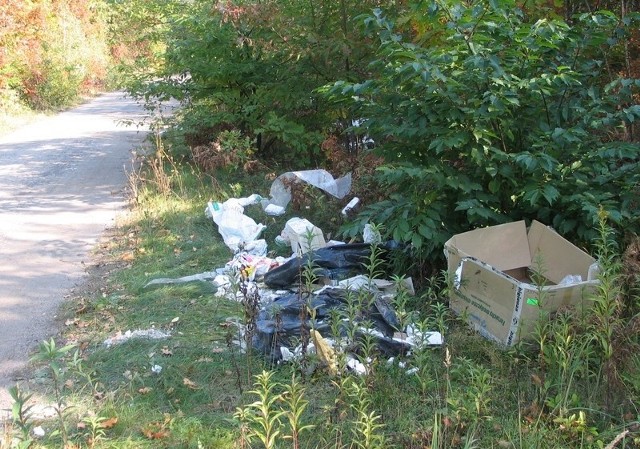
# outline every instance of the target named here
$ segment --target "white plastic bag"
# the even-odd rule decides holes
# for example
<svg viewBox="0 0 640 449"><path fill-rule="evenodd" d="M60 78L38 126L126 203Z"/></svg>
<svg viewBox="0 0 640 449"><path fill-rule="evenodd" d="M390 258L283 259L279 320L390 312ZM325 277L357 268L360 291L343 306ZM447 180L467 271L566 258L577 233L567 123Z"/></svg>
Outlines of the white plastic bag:
<svg viewBox="0 0 640 449"><path fill-rule="evenodd" d="M290 182L304 182L320 189L339 199L343 198L351 191L351 172L340 178L336 179L326 170L319 169L313 170L287 172L279 176L272 184L270 191L270 199L261 201L264 211L270 215L273 208L268 209L270 205L274 205L284 209L286 208L291 199L291 193L290 189L286 184ZM279 208L274 210L280 211Z"/></svg>
<svg viewBox="0 0 640 449"><path fill-rule="evenodd" d="M262 224L257 224L254 220L247 216L234 210L226 211L219 216L217 222L218 226L218 230L222 237L225 243L231 250L235 252L248 243L258 239L259 236L266 227Z"/></svg>
<svg viewBox="0 0 640 449"><path fill-rule="evenodd" d="M224 203L210 202L207 208L207 213L218 226L218 230L222 237L225 243L233 252L237 252L240 248L258 239L259 236L266 227L262 224L258 224L251 218L243 214L242 200L232 199Z"/></svg>

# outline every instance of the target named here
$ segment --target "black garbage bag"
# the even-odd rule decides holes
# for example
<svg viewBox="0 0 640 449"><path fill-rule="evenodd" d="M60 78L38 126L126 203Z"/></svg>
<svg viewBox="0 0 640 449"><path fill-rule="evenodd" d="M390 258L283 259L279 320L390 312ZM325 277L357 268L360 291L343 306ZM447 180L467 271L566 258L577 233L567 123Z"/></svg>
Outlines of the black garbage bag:
<svg viewBox="0 0 640 449"><path fill-rule="evenodd" d="M257 317L256 328L252 343L254 348L272 360L276 361L282 358L280 347L284 346L292 350L299 342L302 329L308 332L312 327L324 337L333 337L329 320L332 310L346 310L347 304L346 298L349 291L338 288L329 288L319 294L303 295L295 293L281 296L261 309ZM378 333L374 336L377 345L380 352L388 356L406 352L409 348L407 344L392 339L393 333L399 329L399 323L393 308L382 298L376 295L370 309L360 311L360 320L369 322ZM303 324L301 321L302 312L307 306L315 311L313 324L308 317ZM341 328L341 334L346 335L346 323ZM361 337L362 332L358 331Z"/></svg>
<svg viewBox="0 0 640 449"><path fill-rule="evenodd" d="M315 250L293 259L282 265L267 272L264 276L264 283L271 288L286 288L298 284L301 273L308 264L310 257L313 262L315 272L319 277L340 280L348 278L366 271L365 265L371 253L371 244L365 243L336 245ZM384 259L387 255L388 251L399 248L397 242L389 241L379 246L384 250L381 255Z"/></svg>

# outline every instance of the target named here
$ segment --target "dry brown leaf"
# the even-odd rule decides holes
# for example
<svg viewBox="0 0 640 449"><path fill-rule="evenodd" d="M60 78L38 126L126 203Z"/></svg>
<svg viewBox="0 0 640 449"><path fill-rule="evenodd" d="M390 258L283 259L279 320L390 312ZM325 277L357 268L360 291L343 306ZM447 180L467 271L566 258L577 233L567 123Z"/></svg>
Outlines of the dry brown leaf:
<svg viewBox="0 0 640 449"><path fill-rule="evenodd" d="M194 390L198 389L198 387L196 383L185 377L184 379L183 377L183 384L189 388L190 389Z"/></svg>
<svg viewBox="0 0 640 449"><path fill-rule="evenodd" d="M169 431L161 427L156 429L156 428L150 427L152 426L142 429L142 431L143 435L149 439L163 439L169 436Z"/></svg>
<svg viewBox="0 0 640 449"><path fill-rule="evenodd" d="M114 427L118 422L118 418L116 417L112 417L100 423L100 427L104 429L109 429Z"/></svg>
<svg viewBox="0 0 640 449"><path fill-rule="evenodd" d="M77 423L76 427L80 430L86 429L86 423L82 421L81 421Z"/></svg>
<svg viewBox="0 0 640 449"><path fill-rule="evenodd" d="M206 363L213 362L213 359L212 359L208 357L202 357L195 362L202 362Z"/></svg>
<svg viewBox="0 0 640 449"><path fill-rule="evenodd" d="M533 373L531 376L532 382L537 386L541 386L543 385L543 381L542 380L537 374Z"/></svg>
<svg viewBox="0 0 640 449"><path fill-rule="evenodd" d="M452 426L452 422L449 417L446 417L446 416L442 419L443 425L444 423L445 428L448 428Z"/></svg>
<svg viewBox="0 0 640 449"><path fill-rule="evenodd" d="M142 388L141 388L137 391L141 394L147 394L152 391L152 388L148 387L144 387Z"/></svg>

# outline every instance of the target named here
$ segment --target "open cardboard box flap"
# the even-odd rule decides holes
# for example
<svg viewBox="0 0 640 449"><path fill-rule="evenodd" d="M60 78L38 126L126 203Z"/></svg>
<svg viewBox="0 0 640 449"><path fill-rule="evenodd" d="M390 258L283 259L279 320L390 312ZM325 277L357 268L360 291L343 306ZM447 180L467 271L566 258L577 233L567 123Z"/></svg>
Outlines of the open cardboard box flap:
<svg viewBox="0 0 640 449"><path fill-rule="evenodd" d="M580 275L583 281L589 280L589 268L595 261L595 259L568 241L551 229L536 221L533 221L529 230L528 239L530 249L532 254L531 259L533 263L539 253L540 255L545 277L554 284L559 284L566 275Z"/></svg>
<svg viewBox="0 0 640 449"><path fill-rule="evenodd" d="M481 260L502 271L506 271L529 266L531 261L526 225L524 221L520 221L478 229L455 235L444 244L447 249L455 248L461 257L472 257Z"/></svg>
<svg viewBox="0 0 640 449"><path fill-rule="evenodd" d="M542 309L551 314L561 307L572 306L581 307L590 304L583 300L594 293L598 280L589 278L589 268L595 261L592 257L543 224L533 220L528 232L524 220L511 223L478 229L453 236L445 244L445 251L448 261L448 270L453 280L449 306L454 312L465 315L469 323L486 337L508 346L530 335ZM532 285L527 275L529 270L541 269L548 282L543 286ZM560 282L568 275L580 275L581 281L566 284Z"/></svg>
<svg viewBox="0 0 640 449"><path fill-rule="evenodd" d="M514 270L531 267L535 264L536 257L540 255L545 277L554 284L558 284L566 275L580 275L583 280L588 280L589 267L596 261L590 255L578 248L558 234L552 229L534 220L528 232L524 221L515 222L478 229L455 235L444 244L448 252L456 251L460 258L471 257L482 261L501 271L509 273Z"/></svg>

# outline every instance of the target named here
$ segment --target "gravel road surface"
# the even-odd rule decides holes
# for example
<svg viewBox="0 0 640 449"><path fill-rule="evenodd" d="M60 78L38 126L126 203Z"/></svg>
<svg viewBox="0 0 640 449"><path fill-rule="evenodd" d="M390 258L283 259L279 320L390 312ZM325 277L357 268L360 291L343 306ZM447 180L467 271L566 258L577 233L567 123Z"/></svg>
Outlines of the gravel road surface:
<svg viewBox="0 0 640 449"><path fill-rule="evenodd" d="M90 251L106 228L113 224L117 214L125 205L124 194L127 178L126 174L132 160L132 151L140 147L147 134L146 127L126 126L122 121L140 122L147 113L131 99L127 99L120 93L108 93L72 110L34 122L0 138L0 411L10 405L7 388L24 374L29 356L41 341L55 334L57 328L56 315L61 303L72 287L83 281L83 263L89 262Z"/></svg>

